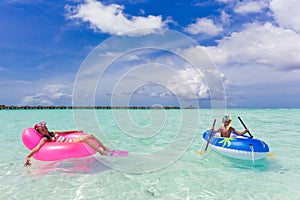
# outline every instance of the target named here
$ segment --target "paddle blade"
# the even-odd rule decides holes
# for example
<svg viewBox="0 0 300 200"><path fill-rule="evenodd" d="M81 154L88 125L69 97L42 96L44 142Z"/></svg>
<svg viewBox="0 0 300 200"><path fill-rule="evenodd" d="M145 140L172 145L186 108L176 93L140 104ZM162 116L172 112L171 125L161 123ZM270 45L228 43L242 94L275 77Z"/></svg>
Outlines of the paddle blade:
<svg viewBox="0 0 300 200"><path fill-rule="evenodd" d="M277 156L275 154L269 153L266 155L271 158L276 158Z"/></svg>

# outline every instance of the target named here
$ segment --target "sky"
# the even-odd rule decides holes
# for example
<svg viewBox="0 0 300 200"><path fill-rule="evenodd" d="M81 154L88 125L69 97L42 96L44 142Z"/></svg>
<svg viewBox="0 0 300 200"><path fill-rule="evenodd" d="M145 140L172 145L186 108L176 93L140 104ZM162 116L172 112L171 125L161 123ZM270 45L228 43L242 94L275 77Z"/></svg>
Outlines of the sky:
<svg viewBox="0 0 300 200"><path fill-rule="evenodd" d="M50 1L36 0L1 0L0 7L0 104L11 105L72 105L76 104L148 106L161 105L180 106L184 107L190 105L202 107L210 106L212 101L221 99L226 101L226 106L230 108L300 108L300 15L298 11L300 1L292 0L189 0L105 0L54 0Z"/></svg>

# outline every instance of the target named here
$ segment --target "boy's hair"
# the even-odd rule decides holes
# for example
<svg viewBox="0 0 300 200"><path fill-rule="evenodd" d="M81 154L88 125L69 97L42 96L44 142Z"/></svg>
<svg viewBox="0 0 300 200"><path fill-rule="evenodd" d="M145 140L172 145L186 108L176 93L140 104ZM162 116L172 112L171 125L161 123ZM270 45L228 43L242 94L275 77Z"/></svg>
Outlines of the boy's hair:
<svg viewBox="0 0 300 200"><path fill-rule="evenodd" d="M232 121L232 119L230 115L225 115L222 120L223 122L228 121Z"/></svg>

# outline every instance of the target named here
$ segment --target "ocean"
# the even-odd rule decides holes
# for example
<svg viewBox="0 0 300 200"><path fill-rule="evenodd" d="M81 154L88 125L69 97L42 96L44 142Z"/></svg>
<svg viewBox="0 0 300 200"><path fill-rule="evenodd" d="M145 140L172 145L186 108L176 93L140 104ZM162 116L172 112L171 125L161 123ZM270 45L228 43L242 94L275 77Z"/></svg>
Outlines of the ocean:
<svg viewBox="0 0 300 200"><path fill-rule="evenodd" d="M199 154L204 148L206 144L201 137L203 132L211 127L214 116L209 108L197 110L0 110L0 156L1 160L0 165L0 199L130 199L248 199L300 199L299 183L300 177L300 153L298 145L300 141L300 110L294 109L230 109L225 112L232 114L233 121L232 126L239 130L244 130L238 119L238 115L242 118L254 137L265 141L270 147L270 155L264 159L256 161L246 161L228 158L210 150L204 154ZM40 121L46 121L49 129L53 131L59 131L79 129L94 135L110 148L130 151L129 157L118 157L102 156L98 154L82 158L48 162L39 161L32 158L32 167L23 167L26 157L30 152L22 143L21 134L24 129ZM217 118L217 126L221 126L221 118Z"/></svg>

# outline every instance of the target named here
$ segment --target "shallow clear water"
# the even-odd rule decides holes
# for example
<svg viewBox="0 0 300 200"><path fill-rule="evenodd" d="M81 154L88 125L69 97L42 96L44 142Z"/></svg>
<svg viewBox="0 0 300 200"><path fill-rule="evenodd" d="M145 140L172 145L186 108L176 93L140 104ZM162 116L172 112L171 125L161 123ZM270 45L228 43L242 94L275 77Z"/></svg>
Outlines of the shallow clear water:
<svg viewBox="0 0 300 200"><path fill-rule="evenodd" d="M300 115L300 110L248 110L244 109L228 110L234 120L232 125L239 130L244 129L237 119L240 115L253 135L257 138L264 140L269 146L271 155L265 159L253 162L230 159L210 151L203 156L196 152L204 150L205 144L201 137L203 131L210 128L213 118L210 110L203 109L198 112L194 110L135 110L125 111L99 110L95 111L81 110L75 114L70 110L30 110L0 111L0 159L0 186L1 190L0 199L167 199L300 199L300 193L298 186L300 182L300 153L298 145L300 141L300 131L299 127ZM96 155L84 158L50 162L44 162L33 160L33 165L27 169L23 167L25 158L29 152L22 143L21 136L22 130L42 120L47 121L50 130L66 130L81 129L94 135L113 148L130 150L129 156L120 158ZM218 119L218 127L222 120Z"/></svg>

